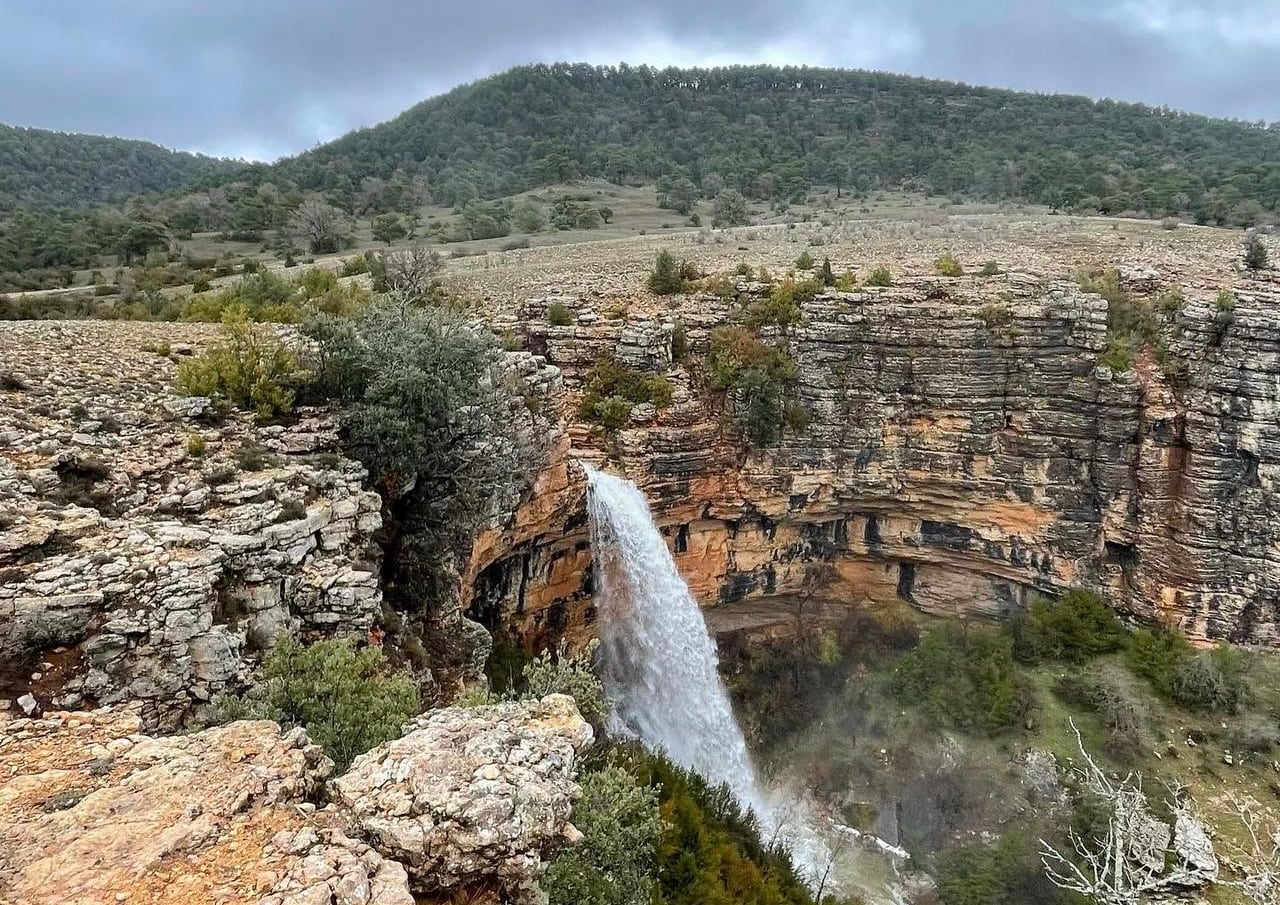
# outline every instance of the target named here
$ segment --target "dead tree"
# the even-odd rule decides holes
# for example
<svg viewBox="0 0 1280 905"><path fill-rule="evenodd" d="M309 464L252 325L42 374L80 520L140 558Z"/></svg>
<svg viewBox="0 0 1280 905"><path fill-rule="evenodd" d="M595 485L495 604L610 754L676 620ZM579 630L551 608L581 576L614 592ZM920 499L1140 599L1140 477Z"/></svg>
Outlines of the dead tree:
<svg viewBox="0 0 1280 905"><path fill-rule="evenodd" d="M1074 771L1085 789L1103 802L1109 815L1106 831L1099 837L1086 838L1073 829L1067 832L1072 851L1064 853L1045 840L1040 839L1042 863L1048 879L1057 887L1083 895L1102 905L1135 905L1156 891L1200 886L1216 876L1217 864L1201 825L1187 807L1184 796L1175 793L1170 803L1175 820L1172 828L1152 814L1142 788L1141 775L1133 772L1118 781L1111 780L1085 748L1080 732L1072 720L1083 764ZM1191 861L1178 848L1178 833L1200 842L1208 850Z"/></svg>
<svg viewBox="0 0 1280 905"><path fill-rule="evenodd" d="M1256 800L1232 792L1225 798L1235 819L1244 829L1244 842L1236 841L1219 830L1218 837L1227 852L1223 859L1231 874L1229 879L1219 880L1222 884L1236 889L1255 905L1276 905L1280 900L1280 822Z"/></svg>

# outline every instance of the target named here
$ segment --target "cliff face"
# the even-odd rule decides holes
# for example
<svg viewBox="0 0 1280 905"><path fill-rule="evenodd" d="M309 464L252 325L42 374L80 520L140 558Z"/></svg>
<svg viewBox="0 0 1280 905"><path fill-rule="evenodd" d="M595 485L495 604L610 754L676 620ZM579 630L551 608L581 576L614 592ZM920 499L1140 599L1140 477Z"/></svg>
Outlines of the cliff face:
<svg viewBox="0 0 1280 905"><path fill-rule="evenodd" d="M1276 425L1280 293L1264 283L1241 285L1232 311L1220 311L1212 296L1192 297L1179 317L1169 352L1183 372L1171 380L1147 353L1132 372L1119 375L1097 365L1106 341L1107 302L1070 284L1013 274L989 280L939 278L850 293L826 292L803 306L805 319L784 338L798 367L790 397L810 412L809 424L770 451L748 452L726 417L737 402L707 389L697 373L713 327L729 322L740 301L701 296L679 299L671 311L607 318L577 299L558 299L578 314L573 326L547 327L542 313L554 299L531 301L522 321L526 346L563 370L571 398L596 357L608 352L632 366L667 374L675 386L672 406L656 414L637 406L631 425L610 439L571 423L527 502L477 543L470 574L472 615L491 626L511 626L530 645L562 633L584 634L593 619L581 480L572 461L581 457L623 472L642 486L693 590L707 604L729 604L744 597L791 593L821 582L836 599L899 597L927 611L996 616L1025 601L1029 592L1080 584L1098 587L1135 616L1175 624L1194 637L1268 643L1280 642L1280 554L1273 548L1272 525L1280 505L1271 486L1280 454ZM690 354L680 363L671 361L671 336L677 322L686 330ZM1143 274L1145 291L1159 282Z"/></svg>

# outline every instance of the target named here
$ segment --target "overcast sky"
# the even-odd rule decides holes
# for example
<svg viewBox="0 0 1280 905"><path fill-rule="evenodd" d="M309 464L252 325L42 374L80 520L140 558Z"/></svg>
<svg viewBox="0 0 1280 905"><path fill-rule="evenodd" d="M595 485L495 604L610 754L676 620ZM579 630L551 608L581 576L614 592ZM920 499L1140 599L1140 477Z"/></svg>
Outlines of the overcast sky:
<svg viewBox="0 0 1280 905"><path fill-rule="evenodd" d="M521 63L556 60L691 65L766 62L873 68L996 86L1112 97L1248 119L1280 120L1280 0L706 0L568 2L564 0L362 0L358 2L251 0L4 0L0 5L0 122L149 139L173 147L263 160L297 152L354 128L382 121L431 94Z"/></svg>

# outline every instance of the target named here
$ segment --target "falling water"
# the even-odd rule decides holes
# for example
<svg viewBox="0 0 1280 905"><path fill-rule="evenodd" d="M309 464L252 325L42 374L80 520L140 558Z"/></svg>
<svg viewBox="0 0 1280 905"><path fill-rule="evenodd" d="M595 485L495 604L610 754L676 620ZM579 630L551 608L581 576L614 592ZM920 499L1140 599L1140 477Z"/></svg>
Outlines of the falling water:
<svg viewBox="0 0 1280 905"><path fill-rule="evenodd" d="M699 608L679 574L662 535L653 523L645 497L630 481L585 467L589 484L589 512L605 688L612 699L616 726L716 784L726 784L743 805L755 811L763 829L770 830L773 818L761 791L740 729L717 671L717 653Z"/></svg>

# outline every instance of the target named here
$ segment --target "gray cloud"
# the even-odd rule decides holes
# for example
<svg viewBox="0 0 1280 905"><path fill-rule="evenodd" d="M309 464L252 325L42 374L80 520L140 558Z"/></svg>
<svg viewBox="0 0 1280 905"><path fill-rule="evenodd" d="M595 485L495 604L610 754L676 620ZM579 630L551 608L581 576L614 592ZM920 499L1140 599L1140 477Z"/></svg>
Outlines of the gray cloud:
<svg viewBox="0 0 1280 905"><path fill-rule="evenodd" d="M387 118L430 94L520 63L555 60L693 65L760 62L866 67L1014 88L1105 96L1247 119L1280 120L1280 21L1272 0L758 0L655 0L649 3L482 0L366 0L360 3L223 0L215 4L185 4L162 0L65 0L41 4L9 3L0 12L0 122L145 138L175 147L269 159Z"/></svg>

